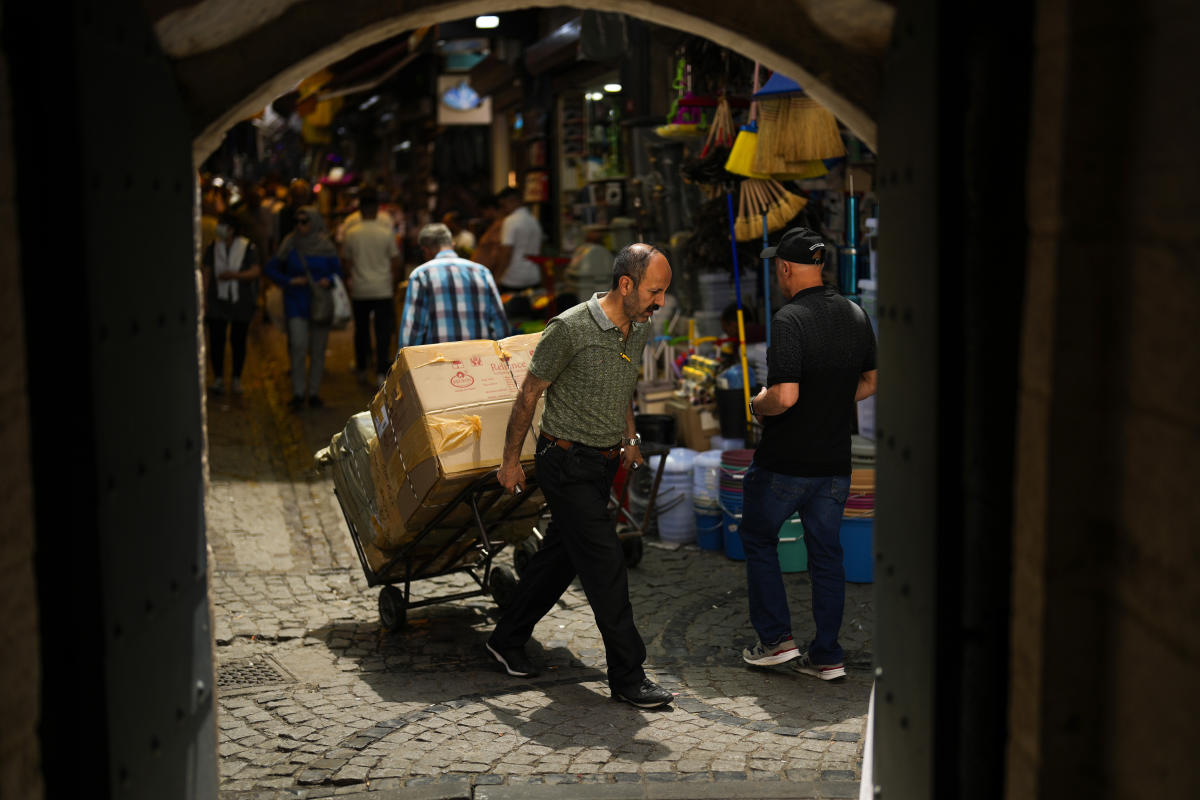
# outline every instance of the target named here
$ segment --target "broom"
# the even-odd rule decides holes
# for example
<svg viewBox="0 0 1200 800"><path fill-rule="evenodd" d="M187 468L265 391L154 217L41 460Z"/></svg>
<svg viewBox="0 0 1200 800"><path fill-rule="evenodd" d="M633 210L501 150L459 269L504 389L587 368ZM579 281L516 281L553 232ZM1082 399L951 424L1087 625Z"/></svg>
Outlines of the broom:
<svg viewBox="0 0 1200 800"><path fill-rule="evenodd" d="M749 178L764 179L769 178L767 174L755 172L752 168L757 146L758 130L757 119L757 100L751 103L748 123L740 128L725 166L726 171ZM758 84L759 66L756 61L754 69L753 94L758 92Z"/></svg>
<svg viewBox="0 0 1200 800"><path fill-rule="evenodd" d="M801 86L776 72L754 96L761 99L761 122L759 126L759 140L753 167L756 172L770 174L774 178L798 180L824 175L828 170L820 159L842 156L845 151L836 120L830 112L803 94Z"/></svg>
<svg viewBox="0 0 1200 800"><path fill-rule="evenodd" d="M734 236L739 241L755 240L764 226L772 233L784 227L807 205L807 199L786 191L776 180L763 180L751 178L741 182L738 215L734 224Z"/></svg>

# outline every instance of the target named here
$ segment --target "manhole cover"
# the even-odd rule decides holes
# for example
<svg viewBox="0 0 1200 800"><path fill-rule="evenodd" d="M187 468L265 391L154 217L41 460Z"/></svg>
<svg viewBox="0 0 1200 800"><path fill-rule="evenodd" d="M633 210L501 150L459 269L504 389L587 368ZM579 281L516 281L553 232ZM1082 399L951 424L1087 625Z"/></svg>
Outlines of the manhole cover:
<svg viewBox="0 0 1200 800"><path fill-rule="evenodd" d="M239 690L253 689L295 683L296 678L271 657L259 655L231 660L218 666L217 675L217 690L223 693Z"/></svg>

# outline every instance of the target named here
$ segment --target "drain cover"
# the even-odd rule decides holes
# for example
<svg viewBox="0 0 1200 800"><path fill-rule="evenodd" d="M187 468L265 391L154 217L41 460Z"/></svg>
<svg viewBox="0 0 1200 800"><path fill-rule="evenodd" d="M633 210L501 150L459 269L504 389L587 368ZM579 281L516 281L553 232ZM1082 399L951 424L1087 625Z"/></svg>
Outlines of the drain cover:
<svg viewBox="0 0 1200 800"><path fill-rule="evenodd" d="M271 657L259 655L230 661L220 664L217 671L217 691L224 693L236 690L253 689L295 683L297 679Z"/></svg>

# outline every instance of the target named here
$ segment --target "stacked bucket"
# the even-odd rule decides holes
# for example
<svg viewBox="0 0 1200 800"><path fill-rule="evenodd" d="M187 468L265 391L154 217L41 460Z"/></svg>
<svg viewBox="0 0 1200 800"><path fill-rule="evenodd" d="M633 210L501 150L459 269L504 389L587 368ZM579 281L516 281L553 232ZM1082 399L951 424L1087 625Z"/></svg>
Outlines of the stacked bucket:
<svg viewBox="0 0 1200 800"><path fill-rule="evenodd" d="M840 533L846 581L868 584L873 581L873 532L875 477L875 469L865 468L852 468L850 491L844 510Z"/></svg>
<svg viewBox="0 0 1200 800"><path fill-rule="evenodd" d="M723 515L723 528L724 550L727 557L736 560L745 560L745 555L739 531L741 521L743 504L743 477L753 460L754 451L747 449L722 451L719 468L718 496Z"/></svg>
<svg viewBox="0 0 1200 800"><path fill-rule="evenodd" d="M687 543L695 540L697 535L696 521L693 509L693 463L697 455L696 451L686 448L675 448L668 453L655 501L655 512L658 535L664 542ZM650 456L648 463L652 474L656 471L662 455Z"/></svg>
<svg viewBox="0 0 1200 800"><path fill-rule="evenodd" d="M722 451L718 449L699 453L695 458L693 464L693 508L695 519L697 545L703 550L721 550L723 546L723 536L722 529L724 524L719 495L719 474Z"/></svg>

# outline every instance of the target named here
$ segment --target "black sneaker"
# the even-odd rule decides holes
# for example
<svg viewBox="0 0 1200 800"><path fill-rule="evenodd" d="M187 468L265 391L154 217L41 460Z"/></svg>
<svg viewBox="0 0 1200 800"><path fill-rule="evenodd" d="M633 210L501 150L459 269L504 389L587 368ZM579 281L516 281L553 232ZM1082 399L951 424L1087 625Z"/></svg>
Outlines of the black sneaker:
<svg viewBox="0 0 1200 800"><path fill-rule="evenodd" d="M644 678L641 684L633 688L625 690L612 689L612 699L617 700L622 700L641 708L655 708L671 704L674 699L674 695L648 678Z"/></svg>
<svg viewBox="0 0 1200 800"><path fill-rule="evenodd" d="M288 406L289 410L297 411L303 409L305 406L305 400L301 395L296 395L289 401Z"/></svg>
<svg viewBox="0 0 1200 800"><path fill-rule="evenodd" d="M517 677L533 677L538 675L538 671L529 660L525 654L523 648L517 647L513 648L497 649L490 642L485 642L485 647L497 663L501 665L507 674Z"/></svg>
<svg viewBox="0 0 1200 800"><path fill-rule="evenodd" d="M309 407L314 408L322 408L324 405L323 401L316 395L314 394L309 397L308 402Z"/></svg>

